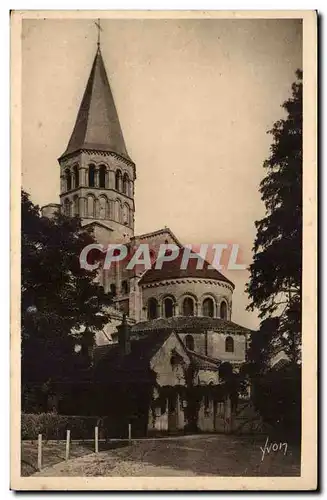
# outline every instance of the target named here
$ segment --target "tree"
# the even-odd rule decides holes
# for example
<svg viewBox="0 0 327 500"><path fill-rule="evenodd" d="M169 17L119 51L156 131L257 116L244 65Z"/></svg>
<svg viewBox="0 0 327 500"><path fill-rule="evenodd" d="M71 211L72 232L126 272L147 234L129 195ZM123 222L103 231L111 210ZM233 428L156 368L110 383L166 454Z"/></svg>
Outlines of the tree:
<svg viewBox="0 0 327 500"><path fill-rule="evenodd" d="M260 185L261 198L265 205L266 211L264 218L255 223L257 231L254 247L254 260L250 267L250 281L246 289L251 301L248 309L253 310L257 307L262 322L260 328L270 332L270 340L264 348L281 347L293 363L300 362L301 330L301 291L302 269L302 73L299 69L296 73L297 80L292 86L292 95L281 105L287 115L275 123L269 132L273 137L269 158L263 163L267 173Z"/></svg>
<svg viewBox="0 0 327 500"><path fill-rule="evenodd" d="M68 381L77 380L81 371L90 365L89 353L94 341L95 332L101 330L109 320L107 309L110 299L96 280L97 271L87 271L79 266L79 257L82 249L95 241L91 233L81 226L80 218L69 218L58 213L53 219L42 217L38 206L34 205L26 192L22 192L21 304L22 358L22 387L24 395L33 393L33 397L39 408L46 409L47 399L54 385ZM24 398L23 407L29 404Z"/></svg>

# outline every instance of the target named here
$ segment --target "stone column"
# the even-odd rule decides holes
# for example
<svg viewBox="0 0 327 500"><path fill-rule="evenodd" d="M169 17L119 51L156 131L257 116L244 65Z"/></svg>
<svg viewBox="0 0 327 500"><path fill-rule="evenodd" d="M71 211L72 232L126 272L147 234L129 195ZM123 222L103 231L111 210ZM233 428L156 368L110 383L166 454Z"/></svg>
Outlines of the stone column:
<svg viewBox="0 0 327 500"><path fill-rule="evenodd" d="M79 198L79 213L81 218L86 216L87 215L86 213L85 206L86 202L85 198L81 198L83 197Z"/></svg>
<svg viewBox="0 0 327 500"><path fill-rule="evenodd" d="M169 405L168 396L166 399L166 409L165 414L166 420L165 425L163 430L169 430L169 424L168 426L169 422L168 423L169 415Z"/></svg>
<svg viewBox="0 0 327 500"><path fill-rule="evenodd" d="M177 403L176 401L177 407L177 428L179 429L183 429L184 425L184 413L182 404L182 400L179 393L177 393Z"/></svg>
<svg viewBox="0 0 327 500"><path fill-rule="evenodd" d="M115 279L116 291L116 295L120 295L121 291L121 277L120 262L118 261L114 263L115 265Z"/></svg>
<svg viewBox="0 0 327 500"><path fill-rule="evenodd" d="M87 174L87 168L83 167L81 167L79 171L79 178L80 176L79 183L81 187L83 187L87 185L87 178L86 180Z"/></svg>
<svg viewBox="0 0 327 500"><path fill-rule="evenodd" d="M109 189L115 189L115 172L111 170L109 170L108 175L108 185Z"/></svg>
<svg viewBox="0 0 327 500"><path fill-rule="evenodd" d="M225 401L225 405L224 403L225 409L225 432L227 433L231 433L232 429L232 420L231 401L230 396L228 395Z"/></svg>
<svg viewBox="0 0 327 500"><path fill-rule="evenodd" d="M100 218L99 217L99 200L96 198L95 197L94 204L94 214L96 219Z"/></svg>
<svg viewBox="0 0 327 500"><path fill-rule="evenodd" d="M141 321L144 320L144 321L147 320L147 307L145 306L142 307L141 316Z"/></svg>
<svg viewBox="0 0 327 500"><path fill-rule="evenodd" d="M60 187L61 193L64 193L66 190L66 182L65 175L61 175L60 178Z"/></svg>
<svg viewBox="0 0 327 500"><path fill-rule="evenodd" d="M99 169L97 166L95 169L95 187L97 187L98 189L99 185Z"/></svg>

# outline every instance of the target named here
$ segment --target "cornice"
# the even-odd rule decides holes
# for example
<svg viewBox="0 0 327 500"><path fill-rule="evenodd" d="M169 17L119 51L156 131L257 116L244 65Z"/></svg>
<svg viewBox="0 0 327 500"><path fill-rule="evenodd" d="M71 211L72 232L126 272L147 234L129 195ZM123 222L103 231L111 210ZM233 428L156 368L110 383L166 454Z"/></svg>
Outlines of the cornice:
<svg viewBox="0 0 327 500"><path fill-rule="evenodd" d="M186 278L178 279L180 278L175 279L173 278L139 285L144 289L147 288L153 288L170 285L190 283L201 283L210 284L215 286L219 286L221 288L225 288L233 293L233 287L227 283L223 281L204 278Z"/></svg>
<svg viewBox="0 0 327 500"><path fill-rule="evenodd" d="M135 163L130 160L127 159L121 155L113 151L103 151L95 149L85 149L83 148L67 154L62 156L57 159L60 164L66 160L70 159L82 153L93 154L95 154L101 156L110 156L120 160L127 165L132 166L133 168L135 180L136 178L136 168Z"/></svg>
<svg viewBox="0 0 327 500"><path fill-rule="evenodd" d="M123 197L129 200L133 203L133 210L135 209L134 204L135 206L134 198L129 196L124 193L113 188L109 188L84 186L79 186L77 187L72 189L64 192L59 195L61 199L63 196L68 196L82 190L88 191L92 192L92 190L105 192L106 196L109 192L115 193L115 194ZM112 201L114 201L117 199L117 195L115 198L108 198Z"/></svg>

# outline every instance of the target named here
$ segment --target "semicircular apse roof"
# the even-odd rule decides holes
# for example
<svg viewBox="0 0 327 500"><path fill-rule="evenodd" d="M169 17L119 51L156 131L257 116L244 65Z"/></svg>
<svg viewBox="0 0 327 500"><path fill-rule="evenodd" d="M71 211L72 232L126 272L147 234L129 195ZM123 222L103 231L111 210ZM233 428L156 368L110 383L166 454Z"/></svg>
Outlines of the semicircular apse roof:
<svg viewBox="0 0 327 500"><path fill-rule="evenodd" d="M140 285L146 284L169 279L186 278L206 279L223 281L229 284L234 288L234 284L219 271L211 266L206 260L203 260L203 264L202 269L197 269L198 259L194 258L190 258L186 267L186 269L181 269L181 267L183 256L184 248L180 248L178 256L174 260L163 262L161 269L156 269L156 262L153 263L151 268L145 272L139 282ZM191 255L200 257L195 252L191 252Z"/></svg>

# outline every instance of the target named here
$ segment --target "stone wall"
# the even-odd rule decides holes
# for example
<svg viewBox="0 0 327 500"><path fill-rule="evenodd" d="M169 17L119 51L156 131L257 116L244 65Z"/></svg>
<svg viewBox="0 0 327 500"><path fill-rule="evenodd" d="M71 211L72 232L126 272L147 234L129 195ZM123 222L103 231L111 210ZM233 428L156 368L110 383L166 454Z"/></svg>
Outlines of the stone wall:
<svg viewBox="0 0 327 500"><path fill-rule="evenodd" d="M110 222L113 232L111 240L117 242L133 236L134 232L134 214L135 210L134 197L135 165L112 153L103 153L83 152L64 159L60 160L61 176L60 202L63 207L69 202L71 215L75 214L77 209L81 219L102 221ZM123 192L122 183L117 191L115 183L115 174L118 169L121 173L121 177L128 176L128 180L125 191ZM94 186L88 186L88 169L92 164L95 168ZM105 167L105 179L104 186L100 187L99 167ZM70 172L71 178L71 188L67 191L66 172ZM78 168L79 183L75 179L75 168ZM88 205L88 198L90 198L92 207L91 214Z"/></svg>
<svg viewBox="0 0 327 500"><path fill-rule="evenodd" d="M189 363L189 359L175 334L171 334L170 336L154 356L151 361L151 369L154 370L157 375L157 379L156 381L159 386L166 386L185 385L184 372L183 368L180 363L172 367L171 359L172 351L176 352L184 362L186 367Z"/></svg>

